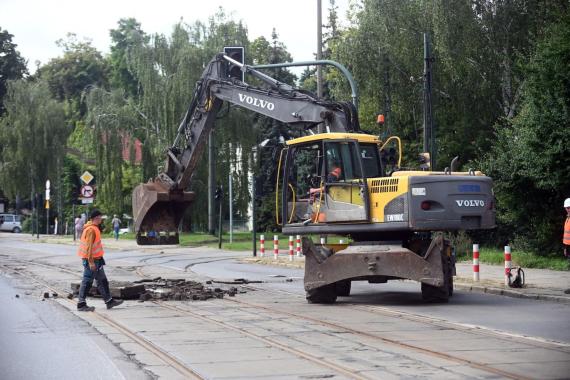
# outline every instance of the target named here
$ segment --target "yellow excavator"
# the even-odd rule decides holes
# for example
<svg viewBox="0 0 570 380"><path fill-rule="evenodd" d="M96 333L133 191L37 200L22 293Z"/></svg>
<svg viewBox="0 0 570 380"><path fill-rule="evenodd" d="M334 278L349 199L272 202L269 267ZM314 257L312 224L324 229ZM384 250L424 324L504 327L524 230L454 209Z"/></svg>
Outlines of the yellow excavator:
<svg viewBox="0 0 570 380"><path fill-rule="evenodd" d="M352 103L327 101L277 80L220 52L209 62L196 86L191 104L180 126L174 144L167 150L165 170L150 182L137 186L133 193L133 211L138 244L178 244L178 228L184 212L194 199L194 193L186 190L221 106L225 102L268 116L304 131L304 136L287 141L280 158L276 187L277 205L276 213L285 235L303 235L303 253L305 257L305 272L304 283L307 300L312 303L334 303L338 296L349 296L352 281L383 283L395 279L411 279L421 283L422 296L426 301L446 302L452 294L455 266L453 249L440 232L495 228L495 213L491 179L478 171L458 172L447 169L442 172L401 170L402 150L400 140L395 136L382 141L376 136L360 132L356 108ZM309 235L325 236L333 234L350 237L350 244L314 244ZM243 76L233 74L237 70L264 83L263 87L250 85L243 81Z"/></svg>

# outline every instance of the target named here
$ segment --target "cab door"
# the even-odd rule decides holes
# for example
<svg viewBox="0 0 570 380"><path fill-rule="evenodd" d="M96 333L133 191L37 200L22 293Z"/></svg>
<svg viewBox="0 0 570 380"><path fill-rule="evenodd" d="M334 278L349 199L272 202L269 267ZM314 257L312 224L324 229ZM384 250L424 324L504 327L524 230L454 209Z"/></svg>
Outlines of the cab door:
<svg viewBox="0 0 570 380"><path fill-rule="evenodd" d="M323 180L323 192L318 205L318 222L330 223L363 222L369 221L369 208L367 184L364 177L362 163L360 158L361 152L358 142L349 140L324 141Z"/></svg>

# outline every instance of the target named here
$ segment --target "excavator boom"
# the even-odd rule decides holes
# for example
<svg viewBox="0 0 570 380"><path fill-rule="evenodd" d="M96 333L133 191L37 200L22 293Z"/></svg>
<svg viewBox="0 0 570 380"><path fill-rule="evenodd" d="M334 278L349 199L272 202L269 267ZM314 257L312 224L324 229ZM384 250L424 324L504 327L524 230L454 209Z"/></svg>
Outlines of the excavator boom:
<svg viewBox="0 0 570 380"><path fill-rule="evenodd" d="M195 194L187 190L196 167L201 158L218 112L225 102L259 113L292 126L307 129L323 126L326 130L336 132L358 131L359 127L355 109L350 103L322 101L309 94L295 89L220 53L209 62L195 88L192 101L178 129L178 133L173 145L167 151L167 158L164 171L147 183L137 186L134 190L132 199L137 242L144 245L153 244L178 244L178 227L185 211L195 198ZM239 66L241 70L263 82L266 87L256 87L229 76L231 65Z"/></svg>

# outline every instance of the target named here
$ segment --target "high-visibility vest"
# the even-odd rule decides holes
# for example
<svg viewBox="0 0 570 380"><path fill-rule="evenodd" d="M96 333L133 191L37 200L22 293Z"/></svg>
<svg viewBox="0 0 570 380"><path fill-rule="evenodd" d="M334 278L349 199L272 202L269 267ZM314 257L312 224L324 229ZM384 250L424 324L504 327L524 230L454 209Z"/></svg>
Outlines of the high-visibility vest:
<svg viewBox="0 0 570 380"><path fill-rule="evenodd" d="M563 244L568 245L570 245L570 217L569 215L566 219L564 228L563 239Z"/></svg>
<svg viewBox="0 0 570 380"><path fill-rule="evenodd" d="M95 234L95 239L92 246L92 256L94 259L102 257L104 254L104 252L101 240L101 234L99 229L96 225L90 224L85 225L85 226L81 236L77 253L80 257L84 258L88 258L88 248L89 244L87 240L87 233L92 230Z"/></svg>

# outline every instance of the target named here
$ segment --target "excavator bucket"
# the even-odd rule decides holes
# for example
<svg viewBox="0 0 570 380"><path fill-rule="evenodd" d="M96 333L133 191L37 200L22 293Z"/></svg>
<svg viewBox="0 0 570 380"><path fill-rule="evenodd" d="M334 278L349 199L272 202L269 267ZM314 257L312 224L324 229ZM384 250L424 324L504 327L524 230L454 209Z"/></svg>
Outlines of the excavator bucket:
<svg viewBox="0 0 570 380"><path fill-rule="evenodd" d="M134 224L137 242L140 245L178 244L179 240L178 227L184 213L187 208L195 198L195 193L177 190L173 191L163 187L160 182L151 182L139 185L134 189L132 200L133 204Z"/></svg>

